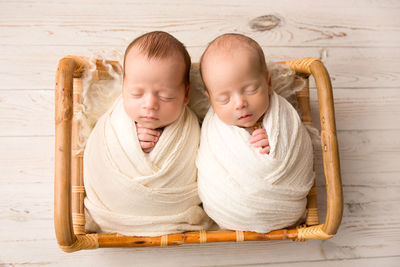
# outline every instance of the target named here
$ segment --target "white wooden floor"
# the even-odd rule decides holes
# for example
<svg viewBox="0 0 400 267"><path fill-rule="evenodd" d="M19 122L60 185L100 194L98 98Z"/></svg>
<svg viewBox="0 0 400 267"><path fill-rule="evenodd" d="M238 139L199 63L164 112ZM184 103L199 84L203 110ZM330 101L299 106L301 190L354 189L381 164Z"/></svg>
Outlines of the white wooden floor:
<svg viewBox="0 0 400 267"><path fill-rule="evenodd" d="M0 265L10 266L33 265L84 266L262 266L270 264L280 266L400 266L400 0L273 1L269 0L245 1L180 1L176 0L162 1L102 1L88 0L72 1L26 0L22 1L0 0ZM160 248L117 249L100 249L66 254L58 248L53 228L54 114L54 96L55 74L58 60L65 55L105 55L111 58L119 58L127 44L138 35L152 30L163 30L171 33L187 45L194 62L198 60L207 43L215 37L225 32L237 32L249 35L261 43L269 60L283 60L306 56L319 58L326 64L333 83L344 192L344 217L338 234L331 240L300 243L290 241L271 242L226 243ZM319 164L317 168L319 200L323 221L325 207L322 168ZM312 89L312 107L317 109L316 92ZM273 15L258 23L251 20L265 15ZM318 112L313 112L314 119L318 121Z"/></svg>

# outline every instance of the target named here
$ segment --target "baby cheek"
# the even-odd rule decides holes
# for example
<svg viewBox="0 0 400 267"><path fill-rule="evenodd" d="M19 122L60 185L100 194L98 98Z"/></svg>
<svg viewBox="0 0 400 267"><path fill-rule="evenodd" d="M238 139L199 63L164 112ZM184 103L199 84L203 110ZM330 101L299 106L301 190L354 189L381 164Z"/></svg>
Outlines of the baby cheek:
<svg viewBox="0 0 400 267"><path fill-rule="evenodd" d="M258 104L257 106L261 109L267 109L269 105L269 98L270 98L268 94L264 94L260 96L255 98L255 101L259 103Z"/></svg>
<svg viewBox="0 0 400 267"><path fill-rule="evenodd" d="M180 104L176 103L170 103L162 113L161 111L161 115L163 115L168 119L177 119L183 110L184 106Z"/></svg>
<svg viewBox="0 0 400 267"><path fill-rule="evenodd" d="M232 110L226 108L224 109L220 109L217 111L215 111L218 117L224 122L230 125L235 125L236 123L236 119Z"/></svg>
<svg viewBox="0 0 400 267"><path fill-rule="evenodd" d="M138 113L138 109L139 105L136 104L131 101L127 100L129 101L124 101L123 104L125 110L128 115L131 119L135 119Z"/></svg>

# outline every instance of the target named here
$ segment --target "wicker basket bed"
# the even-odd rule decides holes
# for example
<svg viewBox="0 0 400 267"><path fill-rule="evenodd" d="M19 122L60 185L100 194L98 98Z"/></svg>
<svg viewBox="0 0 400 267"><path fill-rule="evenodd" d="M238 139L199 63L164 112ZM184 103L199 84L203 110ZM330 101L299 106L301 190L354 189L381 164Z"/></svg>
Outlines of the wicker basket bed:
<svg viewBox="0 0 400 267"><path fill-rule="evenodd" d="M296 71L297 75L307 78L304 88L296 94L301 112L301 118L304 125L312 125L309 97L308 76L313 75L317 87L321 128L321 143L327 195L327 205L325 223L319 224L315 183L307 196L307 212L305 224L294 228L274 230L268 233L263 233L236 231L210 231L188 232L177 234L172 234L156 237L146 237L126 236L114 233L85 233L85 224L84 203L85 191L83 183L83 152L73 153L79 149L78 140L79 122L74 119L74 115L82 101L82 78L92 65L85 57L67 56L59 61L56 78L55 97L55 168L54 221L57 240L61 249L67 252L71 252L83 249L93 249L101 247L124 247L159 246L177 245L187 243L227 242L279 240L290 239L297 240L318 239L322 240L332 238L336 233L342 219L343 202L337 141L332 90L329 74L323 64L316 58L301 58L280 63L285 64ZM92 75L92 79L102 80L112 78L102 60L95 60L96 69ZM121 72L121 65L115 61L105 61L112 66L114 72Z"/></svg>

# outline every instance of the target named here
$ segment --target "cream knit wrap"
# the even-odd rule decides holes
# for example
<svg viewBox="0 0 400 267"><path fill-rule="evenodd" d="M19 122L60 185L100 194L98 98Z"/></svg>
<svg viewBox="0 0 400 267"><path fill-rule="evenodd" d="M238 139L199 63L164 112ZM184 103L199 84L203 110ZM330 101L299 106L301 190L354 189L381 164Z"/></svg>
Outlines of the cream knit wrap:
<svg viewBox="0 0 400 267"><path fill-rule="evenodd" d="M283 98L275 93L270 96L270 105L263 119L262 124L268 135L271 149L269 155L259 153L259 149L252 147L249 143L250 134L243 128L228 125L222 122L211 108L208 112L203 122L201 136L201 142L196 163L198 168L198 180L199 194L206 212L221 228L246 231L267 232L294 224L304 215L306 206L306 197L314 181L313 162L313 148L309 134L301 122L296 110Z"/></svg>
<svg viewBox="0 0 400 267"><path fill-rule="evenodd" d="M178 120L165 128L156 145L150 153L144 153L141 148L137 136L135 125L127 115L122 104L122 99L118 98L112 107L99 119L88 140L84 155L84 181L86 192L85 205L89 223L86 230L96 230L102 232L117 232L121 234L143 236L155 236L186 231L194 231L208 228L211 222L200 206L200 201L197 191L195 157L199 145L200 131L197 118L189 108L185 107ZM95 224L90 226L90 218Z"/></svg>

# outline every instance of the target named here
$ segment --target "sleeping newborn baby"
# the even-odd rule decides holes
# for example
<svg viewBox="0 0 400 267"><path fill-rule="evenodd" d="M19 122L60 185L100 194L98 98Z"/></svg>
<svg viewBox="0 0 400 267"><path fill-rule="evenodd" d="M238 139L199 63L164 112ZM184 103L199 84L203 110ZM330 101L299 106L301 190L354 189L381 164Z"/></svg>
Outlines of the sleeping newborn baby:
<svg viewBox="0 0 400 267"><path fill-rule="evenodd" d="M221 228L264 233L292 225L299 221L305 214L306 197L314 181L313 162L313 150L311 140L296 111L285 99L275 93L272 88L263 52L260 46L253 39L237 34L224 34L211 42L202 56L200 64L201 74L211 106L203 122L200 146L197 159L199 194L206 212Z"/></svg>
<svg viewBox="0 0 400 267"><path fill-rule="evenodd" d="M200 206L200 200L197 191L195 158L199 144L200 130L197 118L187 106L189 87L190 56L182 43L166 32L150 32L135 39L125 51L122 95L98 121L89 138L84 152L84 181L86 192L85 204L87 217L86 231L107 232L116 232L121 234L143 236L155 236L186 231L207 229L211 221Z"/></svg>

